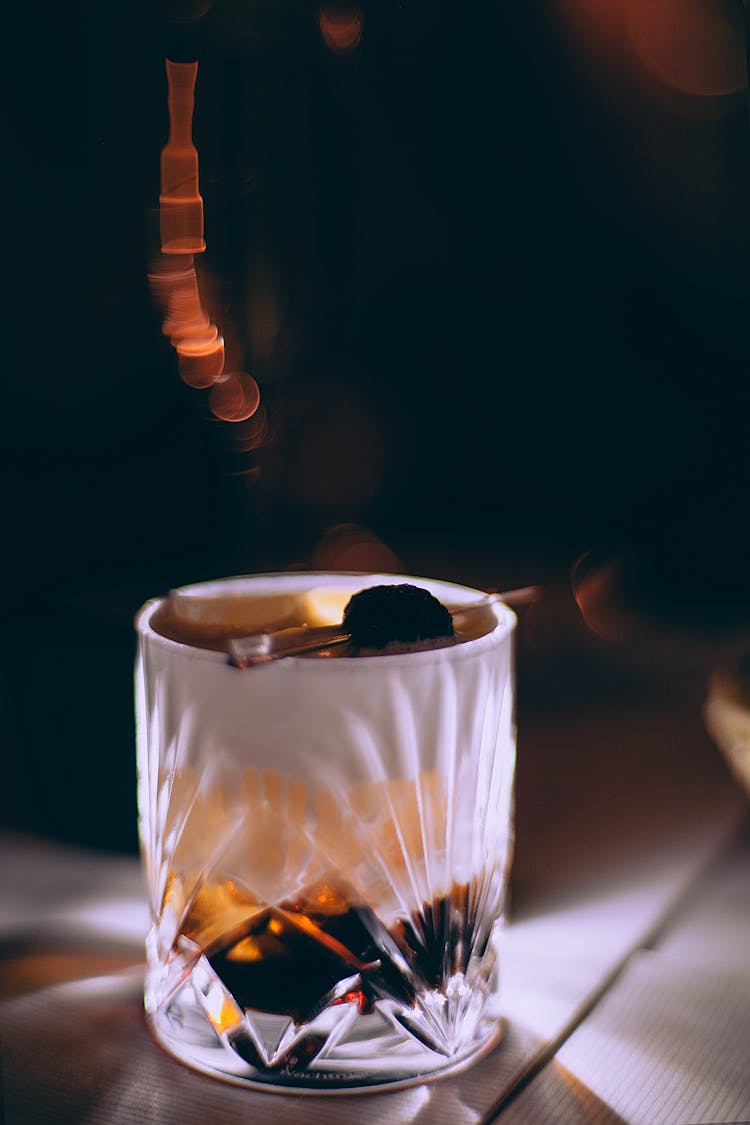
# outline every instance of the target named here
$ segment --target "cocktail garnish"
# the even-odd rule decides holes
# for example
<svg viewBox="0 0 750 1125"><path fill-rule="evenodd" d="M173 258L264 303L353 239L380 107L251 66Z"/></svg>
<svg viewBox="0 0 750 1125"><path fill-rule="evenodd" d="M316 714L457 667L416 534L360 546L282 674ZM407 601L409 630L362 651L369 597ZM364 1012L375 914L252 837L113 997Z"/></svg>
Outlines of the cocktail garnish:
<svg viewBox="0 0 750 1125"><path fill-rule="evenodd" d="M359 592L348 601L343 618L343 630L350 633L352 643L359 648L383 648L393 642L411 643L454 636L454 627L450 612L428 590L409 584L372 586Z"/></svg>
<svg viewBox="0 0 750 1125"><path fill-rule="evenodd" d="M483 613L496 602L521 606L537 599L537 587L526 587L501 593L490 593L479 601L447 608L427 591L409 584L373 586L353 596L347 604L341 624L312 627L306 625L261 631L246 636L228 639L227 648L230 664L241 669L271 662L287 656L310 655L348 644L354 652L370 649L384 649L393 643L409 645L431 640L451 640L456 635L455 620L459 632L475 613Z"/></svg>

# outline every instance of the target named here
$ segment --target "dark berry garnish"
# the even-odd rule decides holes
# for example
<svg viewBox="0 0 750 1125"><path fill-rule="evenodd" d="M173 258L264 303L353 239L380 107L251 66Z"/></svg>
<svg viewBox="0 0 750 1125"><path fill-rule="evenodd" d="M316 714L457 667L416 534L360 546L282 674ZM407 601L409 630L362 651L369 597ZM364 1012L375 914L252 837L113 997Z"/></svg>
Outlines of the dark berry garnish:
<svg viewBox="0 0 750 1125"><path fill-rule="evenodd" d="M413 643L420 641L453 636L454 630L450 613L434 596L424 589L409 584L373 586L355 594L346 606L342 625L351 635L352 643L359 648L383 648L391 642Z"/></svg>

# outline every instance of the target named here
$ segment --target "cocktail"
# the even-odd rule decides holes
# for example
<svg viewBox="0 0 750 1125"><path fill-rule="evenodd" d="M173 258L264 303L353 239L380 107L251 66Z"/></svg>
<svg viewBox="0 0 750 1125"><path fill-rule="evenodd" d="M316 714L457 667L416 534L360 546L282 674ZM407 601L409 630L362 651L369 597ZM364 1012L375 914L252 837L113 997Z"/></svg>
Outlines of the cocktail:
<svg viewBox="0 0 750 1125"><path fill-rule="evenodd" d="M397 1084L466 1066L497 1041L498 943L511 849L514 758L513 613L499 600L451 583L379 575L294 573L233 579L186 588L145 606L138 617L137 701L140 828L152 917L148 942L147 1017L156 1039L188 1065L230 1080L280 1089L337 1090Z"/></svg>

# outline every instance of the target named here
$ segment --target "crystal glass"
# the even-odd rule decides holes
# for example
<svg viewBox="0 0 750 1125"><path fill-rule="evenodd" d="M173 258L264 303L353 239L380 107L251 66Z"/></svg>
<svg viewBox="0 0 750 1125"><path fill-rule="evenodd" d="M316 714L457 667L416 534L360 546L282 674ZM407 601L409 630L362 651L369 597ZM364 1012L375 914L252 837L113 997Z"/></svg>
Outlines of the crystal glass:
<svg viewBox="0 0 750 1125"><path fill-rule="evenodd" d="M292 657L240 670L220 651L167 638L153 627L164 601L153 601L138 616L139 647L136 672L140 829L152 920L147 946L146 1012L155 1037L169 1052L192 1067L235 1082L281 1090L352 1090L405 1083L465 1066L498 1041L498 941L511 851L514 762L513 613L501 603L491 605L486 631L460 643L386 655ZM455 613L484 595L449 583L389 576L294 573L223 580L182 590L199 609L215 598L248 606L257 594L281 621L289 609L312 606L340 622L342 603L365 586L408 581L426 588Z"/></svg>

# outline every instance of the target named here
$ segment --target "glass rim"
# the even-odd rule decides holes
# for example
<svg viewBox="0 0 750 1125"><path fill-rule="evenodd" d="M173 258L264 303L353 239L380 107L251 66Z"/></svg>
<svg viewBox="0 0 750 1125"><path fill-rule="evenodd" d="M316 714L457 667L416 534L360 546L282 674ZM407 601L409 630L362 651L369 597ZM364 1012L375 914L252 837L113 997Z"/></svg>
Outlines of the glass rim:
<svg viewBox="0 0 750 1125"><path fill-rule="evenodd" d="M489 594L485 591L448 580L411 575L364 571L340 571L312 570L264 572L230 576L176 587L171 592L191 592L198 596L207 596L233 586L241 587L257 582L280 583L282 588L259 591L259 595L283 592L293 593L312 588L310 580L322 579L322 586L335 586L337 582L363 578L373 579L372 585L408 582L421 585L440 598L456 593L456 605L470 604ZM429 648L419 651L379 654L354 658L315 659L303 656L290 656L272 663L310 670L335 667L340 674L361 674L373 660L379 665L394 667L471 658L495 647L513 633L517 620L515 612L500 599L489 606L497 623L489 632L458 644ZM138 636L184 658L229 666L227 653L162 636L151 625L151 618L169 595L148 599L135 614L134 623ZM248 676L254 670L234 669Z"/></svg>

